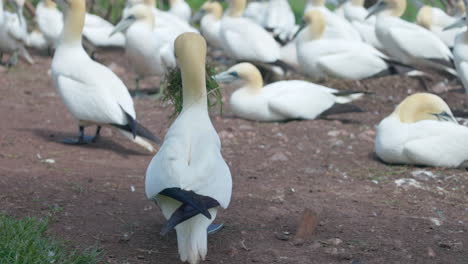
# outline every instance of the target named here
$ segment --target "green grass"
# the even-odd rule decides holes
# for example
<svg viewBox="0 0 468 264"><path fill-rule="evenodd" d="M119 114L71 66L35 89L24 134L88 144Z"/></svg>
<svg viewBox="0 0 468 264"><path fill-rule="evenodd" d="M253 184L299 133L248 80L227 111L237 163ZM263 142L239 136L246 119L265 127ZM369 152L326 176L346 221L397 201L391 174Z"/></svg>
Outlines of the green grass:
<svg viewBox="0 0 468 264"><path fill-rule="evenodd" d="M47 263L64 264L97 264L99 260L99 253L94 249L90 249L80 252L68 249L63 243L49 238L45 235L48 225L47 221L34 218L25 218L20 220L16 220L10 217L4 215L0 215L0 263L9 264L43 264Z"/></svg>

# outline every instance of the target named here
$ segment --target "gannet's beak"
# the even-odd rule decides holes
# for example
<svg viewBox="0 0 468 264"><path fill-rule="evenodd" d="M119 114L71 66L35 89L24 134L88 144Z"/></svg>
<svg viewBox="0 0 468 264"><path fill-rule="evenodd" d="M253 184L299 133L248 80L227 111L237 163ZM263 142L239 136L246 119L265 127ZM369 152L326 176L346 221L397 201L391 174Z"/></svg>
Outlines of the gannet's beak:
<svg viewBox="0 0 468 264"><path fill-rule="evenodd" d="M297 37L300 33L307 25L306 21L303 20L299 26L299 27L293 37L292 40L296 39Z"/></svg>
<svg viewBox="0 0 468 264"><path fill-rule="evenodd" d="M440 113L433 113L432 115L436 117L439 121L444 121L458 123L455 118L451 115L444 111Z"/></svg>
<svg viewBox="0 0 468 264"><path fill-rule="evenodd" d="M196 23L198 22L206 15L207 11L203 9L200 9L199 11L195 13L191 19L190 23Z"/></svg>
<svg viewBox="0 0 468 264"><path fill-rule="evenodd" d="M464 17L466 16L462 17L458 19L453 23L444 28L443 27L443 31L449 30L451 29L458 28L462 27L466 25L466 17Z"/></svg>
<svg viewBox="0 0 468 264"><path fill-rule="evenodd" d="M381 0L374 5L368 9L368 15L366 16L366 20L367 19L373 15L374 15L382 11L387 8L387 3Z"/></svg>
<svg viewBox="0 0 468 264"><path fill-rule="evenodd" d="M111 32L109 36L113 36L115 34L119 32L122 32L129 28L135 21L136 23L136 17L132 15L129 16L123 19L115 26L113 31Z"/></svg>
<svg viewBox="0 0 468 264"><path fill-rule="evenodd" d="M212 77L216 82L225 83L230 83L235 81L239 79L239 76L237 72L232 72L226 71L221 73L220 73Z"/></svg>

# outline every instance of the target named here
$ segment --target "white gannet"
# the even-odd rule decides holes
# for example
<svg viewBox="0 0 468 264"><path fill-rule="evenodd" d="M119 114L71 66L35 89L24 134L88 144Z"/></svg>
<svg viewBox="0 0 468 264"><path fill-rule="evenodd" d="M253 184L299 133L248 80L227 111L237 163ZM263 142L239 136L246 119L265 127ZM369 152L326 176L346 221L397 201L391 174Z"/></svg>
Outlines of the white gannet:
<svg viewBox="0 0 468 264"><path fill-rule="evenodd" d="M458 75L459 79L461 80L467 94L468 94L468 31L467 27L468 21L467 23L466 15L447 27L448 30L461 27L465 28L465 30L458 34L456 37L453 50L454 60Z"/></svg>
<svg viewBox="0 0 468 264"><path fill-rule="evenodd" d="M402 68L394 66L388 57L373 47L363 42L343 39L339 40L332 38L326 38L324 34L327 25L323 13L318 10L311 10L304 17L304 21L307 26L299 34L296 40L297 46L297 57L301 70L307 75L313 78L320 79L324 79L330 77L335 78L357 80L373 77L377 77L399 72ZM407 67L406 71L412 70Z"/></svg>
<svg viewBox="0 0 468 264"><path fill-rule="evenodd" d="M45 37L48 43L50 49L55 49L56 46L63 28L63 16L61 12L56 8L56 4L51 0L44 0L39 2L36 8L36 17L35 15L36 22L40 30Z"/></svg>
<svg viewBox="0 0 468 264"><path fill-rule="evenodd" d="M377 14L376 30L376 34L384 49L390 56L405 64L426 66L445 71L456 76L456 72L453 65L452 54L448 47L433 33L426 29L416 24L405 21L399 17L404 13L407 4L406 0L381 0L369 9L369 16Z"/></svg>
<svg viewBox="0 0 468 264"><path fill-rule="evenodd" d="M221 33L222 47L228 56L238 61L249 61L275 64L280 64L280 46L268 32L259 25L251 20L242 16L246 4L246 0L231 0L228 12L221 20Z"/></svg>
<svg viewBox="0 0 468 264"><path fill-rule="evenodd" d="M268 1L252 1L247 4L247 5L244 11L243 16L248 18L256 22L257 24L262 25L266 15L268 6ZM227 11L225 12L229 12L229 7Z"/></svg>
<svg viewBox="0 0 468 264"><path fill-rule="evenodd" d="M156 7L156 0L128 0L126 6L122 12L122 18L128 17L128 12L133 5L139 4L143 3L149 7L152 11L155 18L155 25L158 29L164 27L179 32L198 32L198 30L188 24L188 23L177 16L166 11L163 11L157 8Z"/></svg>
<svg viewBox="0 0 468 264"><path fill-rule="evenodd" d="M383 47L376 35L375 30L376 17L375 16L365 19L368 15L368 11L364 7L364 0L347 0L342 6L344 16L359 33L362 39L367 43L380 50L383 50Z"/></svg>
<svg viewBox="0 0 468 264"><path fill-rule="evenodd" d="M205 82L205 67L206 43L200 35L195 33L184 33L178 37L175 43L175 51L178 65L181 71L183 87L183 109L166 134L164 142L159 151L152 160L147 169L145 183L146 196L157 203L167 221L160 233L165 234L174 228L177 234L178 250L181 260L196 264L205 259L207 252L207 230L215 219L219 208L227 208L230 201L232 189L232 181L230 171L220 152L221 146L220 140L209 118L207 103L207 94Z"/></svg>
<svg viewBox="0 0 468 264"><path fill-rule="evenodd" d="M194 16L194 20L199 20L201 17L200 26L200 30L202 34L210 46L217 48L221 48L222 46L220 33L221 25L221 21L223 9L219 2L212 2L208 1L203 4L201 8Z"/></svg>
<svg viewBox="0 0 468 264"><path fill-rule="evenodd" d="M0 0L0 63L5 52L11 55L7 63L6 62L7 66L12 66L17 63L18 55L24 58L28 63L33 64L34 61L29 54L25 47L28 35L27 30L26 21L22 13L24 2L24 0L15 0L11 2L16 10L16 14L14 14L3 10L3 0Z"/></svg>
<svg viewBox="0 0 468 264"><path fill-rule="evenodd" d="M283 38L282 35L293 35L295 30L297 30L297 27L295 23L295 16L287 0L269 0L268 4L265 17L262 26L269 31L273 32L274 35L280 36L280 38Z"/></svg>
<svg viewBox="0 0 468 264"><path fill-rule="evenodd" d="M174 56L173 47L174 41L181 32L175 32L169 28L156 28L154 24L155 20L153 13L146 4L138 4L131 7L127 12L127 17L123 18L115 28L114 32L125 31L126 41L126 53L133 67L136 74L136 89L139 90L139 81L144 78L150 76L162 76L167 73L169 69L175 68L176 64ZM160 90L159 95L163 92Z"/></svg>
<svg viewBox="0 0 468 264"><path fill-rule="evenodd" d="M336 90L308 82L299 80L279 81L263 86L263 82L262 77L258 69L250 63L240 63L219 74L214 77L218 82L233 83L241 87L233 93L230 99L230 106L235 115L246 119L260 121L280 121L296 119L314 119L320 116L350 112L361 112L361 110L355 106L347 104L353 100L362 96L362 92L353 94L348 93L344 96L340 96L340 92Z"/></svg>
<svg viewBox="0 0 468 264"><path fill-rule="evenodd" d="M421 165L443 167L467 167L468 153L468 145L464 144L468 135L468 128L458 124L447 104L439 97L435 95L427 93L418 93L408 97L400 103L392 114L381 121L377 128L375 146L375 150L378 157L386 163Z"/></svg>
<svg viewBox="0 0 468 264"><path fill-rule="evenodd" d="M328 38L334 38L347 39L359 41L362 40L360 35L346 19L337 15L328 9L325 5L326 0L309 0L304 12L304 15L310 11L314 10L318 10L322 12L325 16L327 24L327 29L324 35Z"/></svg>
<svg viewBox="0 0 468 264"><path fill-rule="evenodd" d="M191 7L187 4L185 0L169 0L170 10L169 8L169 13L170 13L178 17L187 22L190 20L192 12Z"/></svg>
<svg viewBox="0 0 468 264"><path fill-rule="evenodd" d="M416 2L420 7L418 11L416 19L416 23L425 28L429 30L439 37L449 48L453 47L456 35L462 31L463 31L467 28L455 28L448 30L443 29L454 23L457 19L456 17L452 17L447 14L442 9L423 4L417 0L412 0Z"/></svg>
<svg viewBox="0 0 468 264"><path fill-rule="evenodd" d="M69 139L64 142L74 144L82 144L94 141L98 138L101 126L105 125L115 127L127 137L149 151L155 151L152 145L147 139L158 143L158 139L136 121L136 115L132 99L124 83L108 68L92 60L83 49L81 41L81 36L85 20L85 0L56 0L65 14L64 27L57 47L54 56L51 69L53 82L66 107L79 122L79 136L77 140ZM83 135L85 126L97 125L96 135L91 140Z"/></svg>

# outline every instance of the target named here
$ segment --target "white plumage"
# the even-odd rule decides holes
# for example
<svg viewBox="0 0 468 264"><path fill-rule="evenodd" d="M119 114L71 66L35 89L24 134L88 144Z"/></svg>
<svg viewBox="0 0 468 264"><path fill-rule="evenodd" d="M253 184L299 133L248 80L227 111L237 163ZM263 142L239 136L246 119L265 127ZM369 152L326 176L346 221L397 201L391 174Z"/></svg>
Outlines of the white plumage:
<svg viewBox="0 0 468 264"><path fill-rule="evenodd" d="M207 229L216 217L219 206L225 208L229 205L232 188L232 182L229 169L220 152L221 146L219 138L211 122L208 114L205 81L205 67L206 43L200 35L193 33L185 33L176 40L175 49L182 75L183 89L183 109L166 134L163 145L151 162L146 172L145 187L147 197L156 201L166 219L171 223L171 217L183 203L187 209L193 209L187 202L196 200L200 201L200 195L208 196L211 201L216 201L218 206L208 206L211 219L199 213L185 221L177 222L175 228L177 233L178 249L181 260L194 264L205 259L207 252ZM174 187L180 193L191 191L196 194L182 203L160 192Z"/></svg>
<svg viewBox="0 0 468 264"><path fill-rule="evenodd" d="M215 79L221 82L242 82L242 87L237 90L231 95L230 102L230 106L234 113L239 117L251 120L264 121L279 121L295 119L315 119L325 111L337 104L349 103L363 94L355 94L350 96L342 97L335 96L334 93L338 93L337 90L300 80L280 81L263 86L263 81L260 73L256 67L249 63L242 63L232 67L225 72L215 76Z"/></svg>
<svg viewBox="0 0 468 264"><path fill-rule="evenodd" d="M203 15L203 16L200 22L200 27L202 35L204 36L208 44L216 48L222 48L222 42L220 33L221 29L222 7L219 2L206 2L202 7L202 12L207 13Z"/></svg>
<svg viewBox="0 0 468 264"><path fill-rule="evenodd" d="M40 30L44 35L47 40L49 47L55 48L58 43L59 38L63 28L63 16L61 12L56 8L56 4L51 0L46 0L39 2L36 8L36 15L35 19Z"/></svg>
<svg viewBox="0 0 468 264"><path fill-rule="evenodd" d="M169 1L170 5L169 13L170 13L178 17L186 22L189 22L192 12L192 11L190 7L185 1L186 0L171 0Z"/></svg>
<svg viewBox="0 0 468 264"><path fill-rule="evenodd" d="M391 115L386 118L378 125L376 137L375 150L380 159L388 163L420 165L444 167L466 167L468 164L464 164L468 159L468 146L460 143L465 141L468 136L468 128L460 125L456 121L447 105L440 97L430 94L416 94L406 98L396 109Z"/></svg>
<svg viewBox="0 0 468 264"><path fill-rule="evenodd" d="M68 109L79 122L80 126L93 125L103 125L126 126L135 121L136 115L132 99L124 83L108 68L92 60L86 53L81 44L81 32L83 28L85 16L85 3L81 0L69 0L66 2L63 0L58 0L62 8L67 10L65 18L64 28L52 62L52 76L54 84L58 91L62 100ZM154 150L151 144L138 135L136 137L127 131L119 128L121 132L135 142L150 151Z"/></svg>

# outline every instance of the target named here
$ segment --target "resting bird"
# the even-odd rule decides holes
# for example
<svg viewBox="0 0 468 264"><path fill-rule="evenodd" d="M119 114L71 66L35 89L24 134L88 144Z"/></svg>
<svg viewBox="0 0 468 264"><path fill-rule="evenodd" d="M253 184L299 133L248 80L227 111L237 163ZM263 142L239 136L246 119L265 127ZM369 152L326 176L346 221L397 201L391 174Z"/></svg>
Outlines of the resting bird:
<svg viewBox="0 0 468 264"><path fill-rule="evenodd" d="M455 76L457 75L453 65L452 54L448 47L434 34L421 26L402 20L400 17L405 11L407 3L406 0L381 0L369 9L369 16L377 14L376 30L376 34L386 53L393 58L403 63L415 66L425 66L444 71Z"/></svg>
<svg viewBox="0 0 468 264"><path fill-rule="evenodd" d="M136 89L139 90L139 81L148 76L162 76L176 66L173 49L173 45L175 38L181 33L169 28L163 28L155 27L155 19L151 10L147 5L142 4L138 4L133 6L127 11L127 15L115 28L114 32L125 31L126 37L126 53L136 73ZM161 89L158 94L161 95Z"/></svg>
<svg viewBox="0 0 468 264"><path fill-rule="evenodd" d="M468 31L467 27L468 23L466 16L464 16L452 24L447 27L448 30L461 27L466 29L459 33L456 37L454 44L453 52L455 64L457 71L459 79L461 80L467 94L468 94ZM468 4L468 0L464 0L467 4Z"/></svg>
<svg viewBox="0 0 468 264"><path fill-rule="evenodd" d="M54 49L58 43L59 38L63 28L63 16L61 12L56 8L56 4L51 0L44 0L39 2L36 8L36 14L35 18L39 28L44 35L48 43L49 49L49 54Z"/></svg>
<svg viewBox="0 0 468 264"><path fill-rule="evenodd" d="M282 81L276 82L263 86L263 82L262 77L258 69L250 63L241 63L232 67L226 71L215 76L215 81L227 83L237 83L243 86L235 91L230 98L230 105L234 113L239 117L246 119L260 121L281 121L297 119L315 119L321 116L323 117L334 114L354 112L363 112L357 107L348 103L364 95L359 92L348 92L340 93L340 91L305 81L296 80Z"/></svg>
<svg viewBox="0 0 468 264"><path fill-rule="evenodd" d="M393 113L380 122L377 128L375 146L375 150L378 157L387 163L398 164L406 164L445 167L468 167L468 145L464 143L468 137L468 128L458 124L447 104L439 97L435 95L427 93L420 93L409 96L398 105Z"/></svg>
<svg viewBox="0 0 468 264"><path fill-rule="evenodd" d="M302 32L300 32L296 41L297 45L297 58L303 72L310 77L318 79L334 78L356 80L374 77L379 77L394 74L405 73L413 70L412 68L401 64L398 65L393 62L385 55L370 45L363 42L344 39L340 40L327 38L324 35L327 25L325 17L320 10L312 10L305 15L304 20L307 26Z"/></svg>
<svg viewBox="0 0 468 264"><path fill-rule="evenodd" d="M230 171L220 152L221 145L220 140L211 122L208 114L205 65L206 43L200 35L195 33L184 33L175 40L175 52L182 77L183 109L168 131L162 147L152 160L146 172L145 187L147 198L156 201L167 221L160 233L165 234L175 228L177 235L178 249L181 260L194 264L205 259L207 252L207 230L216 217L219 207L227 208L231 199L232 183Z"/></svg>
<svg viewBox="0 0 468 264"><path fill-rule="evenodd" d="M456 35L465 29L455 28L448 30L443 29L454 23L458 19L455 17L449 16L446 12L439 8L430 6L424 4L418 0L413 0L419 7L416 19L416 23L425 28L429 30L439 37L449 48L453 48Z"/></svg>
<svg viewBox="0 0 468 264"><path fill-rule="evenodd" d="M53 82L66 107L79 122L79 139L67 139L64 143L77 144L84 144L96 141L98 139L101 126L109 126L114 127L135 143L140 145L149 151L155 151L150 141L158 143L158 139L136 121L136 116L132 99L124 83L108 68L92 60L83 49L81 41L85 15L85 0L56 0L65 14L64 27L52 63L52 76ZM97 125L97 131L93 138L85 137L84 132L85 126Z"/></svg>

